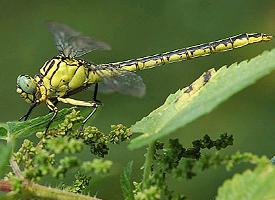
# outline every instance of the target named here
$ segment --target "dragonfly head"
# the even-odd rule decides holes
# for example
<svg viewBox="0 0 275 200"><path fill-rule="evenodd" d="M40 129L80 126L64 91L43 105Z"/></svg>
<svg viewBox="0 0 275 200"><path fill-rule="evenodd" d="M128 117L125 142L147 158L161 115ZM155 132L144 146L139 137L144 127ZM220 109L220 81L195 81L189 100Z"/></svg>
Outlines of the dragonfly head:
<svg viewBox="0 0 275 200"><path fill-rule="evenodd" d="M35 95L37 91L37 84L35 80L31 77L27 75L19 75L17 79L17 88L16 90L25 101L29 103L32 103L36 101Z"/></svg>

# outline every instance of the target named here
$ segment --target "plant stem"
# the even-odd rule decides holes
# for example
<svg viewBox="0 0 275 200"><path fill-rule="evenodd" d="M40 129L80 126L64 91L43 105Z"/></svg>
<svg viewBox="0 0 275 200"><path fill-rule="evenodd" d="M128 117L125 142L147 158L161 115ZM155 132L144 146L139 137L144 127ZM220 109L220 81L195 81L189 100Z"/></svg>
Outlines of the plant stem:
<svg viewBox="0 0 275 200"><path fill-rule="evenodd" d="M9 163L10 161L10 165L15 175L19 178L23 179L23 177L21 173L21 171L16 161L15 160L14 156L11 156Z"/></svg>
<svg viewBox="0 0 275 200"><path fill-rule="evenodd" d="M150 178L152 168L153 160L155 149L155 142L151 142L147 148L147 152L145 156L144 170L143 177L143 188L146 188L148 182L149 176Z"/></svg>
<svg viewBox="0 0 275 200"><path fill-rule="evenodd" d="M23 184L23 186L22 190L20 194L21 197L24 197L24 199L43 199L62 200L100 200L100 199L93 197L87 196L66 191L48 187L33 183L27 182ZM5 181L4 180L0 181L0 191L7 192L13 191L12 190L9 181ZM18 199L18 195L17 193L11 194L13 193L9 193L5 196L1 197L1 199L14 199L12 200Z"/></svg>

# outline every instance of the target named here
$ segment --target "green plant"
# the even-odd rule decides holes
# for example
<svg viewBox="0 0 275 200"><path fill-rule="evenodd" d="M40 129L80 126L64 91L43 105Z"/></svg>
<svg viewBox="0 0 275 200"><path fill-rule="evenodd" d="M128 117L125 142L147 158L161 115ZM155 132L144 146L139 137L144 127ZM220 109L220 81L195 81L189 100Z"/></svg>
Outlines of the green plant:
<svg viewBox="0 0 275 200"><path fill-rule="evenodd" d="M231 155L223 155L222 150L233 145L233 136L226 133L220 134L219 138L213 140L208 134L200 139L193 141L190 147L184 147L178 139L169 139L167 143L161 141L162 137L171 135L177 128L182 127L214 109L218 104L224 101L234 94L275 69L275 49L250 60L222 68L217 71L213 69L209 70L189 86L169 96L163 105L128 129L122 125L112 125L109 134L104 133L95 127L88 126L82 131L78 131L79 125L83 119L82 115L87 114L88 110L72 108L60 111L50 131L45 134L43 130L51 114L24 122L9 122L0 124L0 139L7 143L0 146L1 155L0 160L0 174L3 178L0 182L0 189L3 193L0 199L99 199L87 194L87 186L97 177L102 178L107 177L113 162L102 158L109 153L109 144L117 145L125 141L130 141L129 148L134 149L147 145L147 149L143 169L143 178L139 180L132 176L133 161L129 161L122 174L120 180L122 190L125 199L145 200L150 199L187 199L183 192L177 193L168 183L168 178L185 179L191 179L209 168L224 166L229 170L235 166L243 162L257 165L254 170L249 169L227 181L219 188L217 196L218 200L235 199L275 199L275 176L274 158L270 161L267 157L255 155L251 153L244 153L236 152ZM43 180L50 177L60 180L55 188L42 186ZM84 160L80 160L78 154L88 149L97 158ZM74 174L74 179L71 185L66 185L63 181L69 174ZM36 134L36 142L26 138L32 134ZM19 149L15 148L16 144L23 138L24 139ZM12 169L10 173L6 173L8 161ZM142 133L142 135L131 139L133 133Z"/></svg>

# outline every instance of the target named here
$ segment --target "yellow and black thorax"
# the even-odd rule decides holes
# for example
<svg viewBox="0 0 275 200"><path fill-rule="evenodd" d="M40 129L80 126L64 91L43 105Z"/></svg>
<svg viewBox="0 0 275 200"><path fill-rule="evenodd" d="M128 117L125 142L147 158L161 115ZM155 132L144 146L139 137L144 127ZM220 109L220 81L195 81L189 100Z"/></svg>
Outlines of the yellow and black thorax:
<svg viewBox="0 0 275 200"><path fill-rule="evenodd" d="M90 75L94 74L92 64L82 60L78 59L64 57L63 55L59 55L45 62L45 64L40 69L40 74L36 75L35 79L40 87L45 87L46 91L47 98L51 98L62 97L68 95L81 88L84 88L98 81L97 75L92 76Z"/></svg>

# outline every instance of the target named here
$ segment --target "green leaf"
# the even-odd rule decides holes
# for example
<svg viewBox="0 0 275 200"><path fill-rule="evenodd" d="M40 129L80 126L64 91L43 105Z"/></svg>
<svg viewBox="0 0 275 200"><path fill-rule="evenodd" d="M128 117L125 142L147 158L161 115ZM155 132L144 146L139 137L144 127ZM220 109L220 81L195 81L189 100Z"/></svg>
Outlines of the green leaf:
<svg viewBox="0 0 275 200"><path fill-rule="evenodd" d="M13 121L4 123L0 123L0 139L7 140L11 137L14 139L19 138L23 138L40 131L45 131L46 126L52 116L52 113L49 113L49 114L25 121ZM61 123L64 120L65 116L71 112L76 107L71 107L73 108L65 108L59 111L55 119L51 125L50 128L56 128L60 122ZM82 114L87 113L88 113L89 109L84 108L80 110L83 110Z"/></svg>
<svg viewBox="0 0 275 200"><path fill-rule="evenodd" d="M131 178L132 171L133 161L132 161L128 163L125 169L124 169L122 174L120 178L120 182L122 190L124 197L125 200L134 200L134 196L132 183Z"/></svg>
<svg viewBox="0 0 275 200"><path fill-rule="evenodd" d="M0 123L0 140L7 140L8 136L8 125L4 123Z"/></svg>
<svg viewBox="0 0 275 200"><path fill-rule="evenodd" d="M9 159L11 155L12 150L12 146L9 144L6 145L2 144L0 146L0 156L1 154L0 159L0 178L3 178L1 177L5 174L5 170L9 165Z"/></svg>
<svg viewBox="0 0 275 200"><path fill-rule="evenodd" d="M267 199L270 200L275 199L275 166L269 165L261 165L257 167L254 171L247 170L242 174L237 174L230 180L225 181L223 185L219 188L218 193L216 200L259 200Z"/></svg>
<svg viewBox="0 0 275 200"><path fill-rule="evenodd" d="M132 131L135 132L143 133L141 136L137 137L131 141L129 148L134 149L148 144L157 139L159 139L167 135L193 121L199 117L211 111L221 103L244 88L252 84L257 80L268 74L275 69L275 48L272 51L264 53L248 61L244 61L238 64L236 63L228 67L225 66L221 68L216 72L212 69L203 74L201 77L190 86L178 91L174 94L170 95L162 106L155 110L131 127Z"/></svg>

